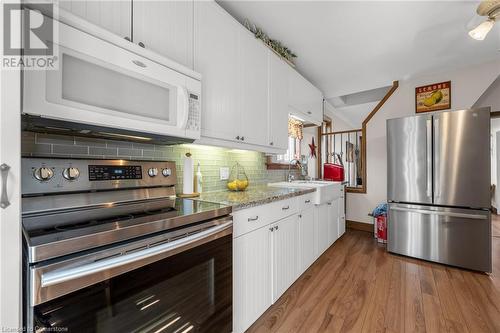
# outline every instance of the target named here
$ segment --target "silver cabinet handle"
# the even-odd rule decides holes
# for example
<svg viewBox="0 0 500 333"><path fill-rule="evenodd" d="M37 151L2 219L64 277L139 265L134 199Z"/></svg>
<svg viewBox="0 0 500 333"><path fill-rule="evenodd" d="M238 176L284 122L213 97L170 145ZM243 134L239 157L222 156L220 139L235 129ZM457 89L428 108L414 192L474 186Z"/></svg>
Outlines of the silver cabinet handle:
<svg viewBox="0 0 500 333"><path fill-rule="evenodd" d="M307 111L307 112L309 115L313 113L311 111Z"/></svg>
<svg viewBox="0 0 500 333"><path fill-rule="evenodd" d="M305 200L305 203L310 203L312 201L310 200Z"/></svg>
<svg viewBox="0 0 500 333"><path fill-rule="evenodd" d="M131 39L127 36L123 38L129 42L131 42Z"/></svg>
<svg viewBox="0 0 500 333"><path fill-rule="evenodd" d="M270 142L270 145L273 146L274 144L274 142Z"/></svg>
<svg viewBox="0 0 500 333"><path fill-rule="evenodd" d="M240 136L236 136L236 139L239 140L240 140Z"/></svg>
<svg viewBox="0 0 500 333"><path fill-rule="evenodd" d="M274 229L277 230L280 228L277 226L275 226Z"/></svg>
<svg viewBox="0 0 500 333"><path fill-rule="evenodd" d="M284 206L286 207L282 207L282 210L287 210L291 207L289 206Z"/></svg>
<svg viewBox="0 0 500 333"><path fill-rule="evenodd" d="M456 217L470 219L477 219L481 220L488 219L487 215L473 214L461 213L442 211L435 211L423 209L416 209L401 207L390 207L390 210L407 212L411 212L430 215L446 216L451 217Z"/></svg>
<svg viewBox="0 0 500 333"><path fill-rule="evenodd" d="M255 221L259 219L259 216L254 216L256 217L251 218L253 217L248 218L249 223L251 221Z"/></svg>
<svg viewBox="0 0 500 333"><path fill-rule="evenodd" d="M300 218L302 218L302 215L300 214L297 216Z"/></svg>
<svg viewBox="0 0 500 333"><path fill-rule="evenodd" d="M244 136L243 137L242 135L241 140L244 141Z"/></svg>
<svg viewBox="0 0 500 333"><path fill-rule="evenodd" d="M145 44L143 42L139 42L138 45L143 48L145 48Z"/></svg>
<svg viewBox="0 0 500 333"><path fill-rule="evenodd" d="M2 187L0 201L0 207L3 209L7 208L10 204L10 202L8 198L7 189L8 174L10 169L10 166L4 163L0 165L1 178L2 182Z"/></svg>
<svg viewBox="0 0 500 333"><path fill-rule="evenodd" d="M271 230L269 231L273 232L274 228L272 227L268 229Z"/></svg>

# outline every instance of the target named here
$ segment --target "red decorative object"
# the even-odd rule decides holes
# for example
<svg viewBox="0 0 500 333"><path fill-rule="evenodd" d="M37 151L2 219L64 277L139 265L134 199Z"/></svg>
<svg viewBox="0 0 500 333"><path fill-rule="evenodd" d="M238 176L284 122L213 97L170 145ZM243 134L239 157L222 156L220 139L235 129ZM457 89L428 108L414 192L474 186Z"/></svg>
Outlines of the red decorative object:
<svg viewBox="0 0 500 333"><path fill-rule="evenodd" d="M312 138L312 142L313 143L309 144L310 152L310 156L311 158L315 158L317 157L316 154L316 150L317 146L315 145L315 141L313 136Z"/></svg>
<svg viewBox="0 0 500 333"><path fill-rule="evenodd" d="M344 181L344 168L342 165L330 163L324 163L323 168L323 179L329 181L335 181L340 182Z"/></svg>

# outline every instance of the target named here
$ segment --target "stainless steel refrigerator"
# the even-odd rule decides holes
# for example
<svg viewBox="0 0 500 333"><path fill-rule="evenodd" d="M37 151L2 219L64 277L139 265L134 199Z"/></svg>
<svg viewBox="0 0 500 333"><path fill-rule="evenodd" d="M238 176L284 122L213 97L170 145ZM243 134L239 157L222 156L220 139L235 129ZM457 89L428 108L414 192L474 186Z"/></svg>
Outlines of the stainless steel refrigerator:
<svg viewBox="0 0 500 333"><path fill-rule="evenodd" d="M388 205L388 251L404 255L464 268L488 272L492 271L491 245L490 186L490 108L475 109L433 113L403 118L387 120Z"/></svg>

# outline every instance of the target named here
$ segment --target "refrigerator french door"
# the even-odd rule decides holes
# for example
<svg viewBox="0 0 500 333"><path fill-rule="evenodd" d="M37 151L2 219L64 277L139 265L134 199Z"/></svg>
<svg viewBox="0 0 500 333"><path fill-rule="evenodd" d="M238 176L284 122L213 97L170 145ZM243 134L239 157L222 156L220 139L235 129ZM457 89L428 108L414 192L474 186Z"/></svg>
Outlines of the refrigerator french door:
<svg viewBox="0 0 500 333"><path fill-rule="evenodd" d="M491 271L491 219L489 210L490 202L490 112L489 108L473 109L426 114L407 118L391 119L387 121L388 189L389 214L388 219L388 250L395 253L481 271Z"/></svg>

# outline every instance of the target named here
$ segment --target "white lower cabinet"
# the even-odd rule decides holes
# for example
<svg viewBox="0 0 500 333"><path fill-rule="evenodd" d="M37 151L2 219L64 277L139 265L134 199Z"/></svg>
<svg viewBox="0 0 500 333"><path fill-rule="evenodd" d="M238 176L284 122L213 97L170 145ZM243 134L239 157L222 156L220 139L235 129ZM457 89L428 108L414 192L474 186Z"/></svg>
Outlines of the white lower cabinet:
<svg viewBox="0 0 500 333"><path fill-rule="evenodd" d="M233 242L233 332L244 332L272 303L271 248L271 233L268 226L265 226L234 239Z"/></svg>
<svg viewBox="0 0 500 333"><path fill-rule="evenodd" d="M318 227L317 234L317 255L320 256L329 246L329 239L330 241L329 235L328 212L328 204L322 204L316 207L317 223Z"/></svg>
<svg viewBox="0 0 500 333"><path fill-rule="evenodd" d="M298 250L298 215L293 215L270 225L270 230L272 231L272 235L271 239L273 256L272 264L273 280L273 303L291 286L298 276L297 264Z"/></svg>
<svg viewBox="0 0 500 333"><path fill-rule="evenodd" d="M339 210L339 200L341 199L336 199L331 202L327 203L328 211L327 217L328 231L328 247L334 243L338 238L338 228L339 222L338 224Z"/></svg>
<svg viewBox="0 0 500 333"><path fill-rule="evenodd" d="M299 236L299 274L301 274L316 260L315 237L314 208L314 207L310 207L300 213L298 217L299 229L298 238Z"/></svg>
<svg viewBox="0 0 500 333"><path fill-rule="evenodd" d="M233 332L237 333L245 331L258 319L271 304L277 301L283 294L316 259L336 240L341 229L338 222L340 211L339 206L344 198L338 198L328 204L314 206L311 202L311 196L307 194L296 198L287 199L260 206L237 211L233 214Z"/></svg>
<svg viewBox="0 0 500 333"><path fill-rule="evenodd" d="M338 235L339 239L345 232L346 228L345 207L345 196L343 190L342 192L342 196L339 201L339 211L338 230Z"/></svg>

